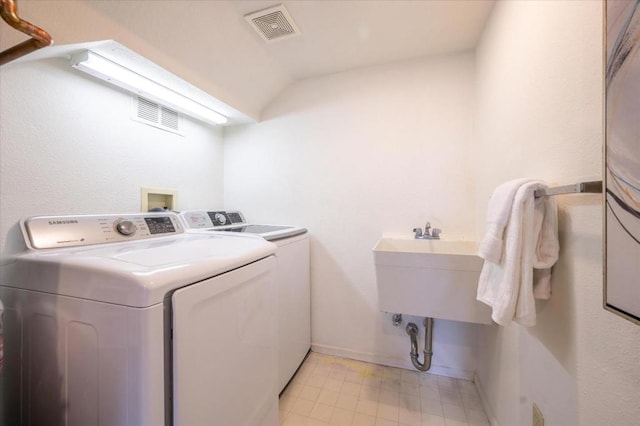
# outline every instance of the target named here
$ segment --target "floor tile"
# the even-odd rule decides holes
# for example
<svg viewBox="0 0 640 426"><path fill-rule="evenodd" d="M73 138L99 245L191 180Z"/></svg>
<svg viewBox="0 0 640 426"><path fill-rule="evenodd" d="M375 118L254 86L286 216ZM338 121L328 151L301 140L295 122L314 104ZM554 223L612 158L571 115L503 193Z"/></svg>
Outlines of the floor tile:
<svg viewBox="0 0 640 426"><path fill-rule="evenodd" d="M423 412L422 419L422 426L446 426L444 418L440 416L431 415L427 414L425 415Z"/></svg>
<svg viewBox="0 0 640 426"><path fill-rule="evenodd" d="M363 385L361 390L360 393L359 398L363 400L376 401L376 402L379 400L381 392L381 388L377 387L367 386Z"/></svg>
<svg viewBox="0 0 640 426"><path fill-rule="evenodd" d="M292 408L290 413L293 413L308 417L312 411L315 404L314 402L302 399L297 399Z"/></svg>
<svg viewBox="0 0 640 426"><path fill-rule="evenodd" d="M466 414L463 408L455 405L450 405L443 403L443 409L445 420L453 420L466 423L467 419Z"/></svg>
<svg viewBox="0 0 640 426"><path fill-rule="evenodd" d="M364 377L364 370L363 372L357 371L353 372L348 372L345 377L345 382L349 383L353 383L361 385L363 383Z"/></svg>
<svg viewBox="0 0 640 426"><path fill-rule="evenodd" d="M327 426L330 425L326 422L319 420L311 418L310 417L305 425L306 426Z"/></svg>
<svg viewBox="0 0 640 426"><path fill-rule="evenodd" d="M315 353L311 353L281 396L279 409L280 425L285 426L490 426L479 396L473 382L357 361Z"/></svg>
<svg viewBox="0 0 640 426"><path fill-rule="evenodd" d="M401 372L401 381L404 382L418 385L419 383L420 374L417 372L405 370Z"/></svg>
<svg viewBox="0 0 640 426"><path fill-rule="evenodd" d="M284 426L306 426L307 420L308 422L308 417L306 416L299 415L295 413L289 413L283 425Z"/></svg>
<svg viewBox="0 0 640 426"><path fill-rule="evenodd" d="M323 388L339 392L342 388L344 382L345 381L332 378L329 376L325 382L323 386Z"/></svg>
<svg viewBox="0 0 640 426"><path fill-rule="evenodd" d="M311 418L322 421L327 422L331 420L334 410L333 406L320 403L316 403L309 416Z"/></svg>
<svg viewBox="0 0 640 426"><path fill-rule="evenodd" d="M404 408L401 407L399 411L399 423L403 425L412 426L422 426L422 415L421 411L415 411Z"/></svg>
<svg viewBox="0 0 640 426"><path fill-rule="evenodd" d="M321 387L315 387L307 385L305 385L301 390L298 396L299 399L303 399L311 401L316 401L321 391Z"/></svg>
<svg viewBox="0 0 640 426"><path fill-rule="evenodd" d="M331 406L335 406L339 396L339 392L327 389L322 389L319 396L317 402L320 403L326 404Z"/></svg>
<svg viewBox="0 0 640 426"><path fill-rule="evenodd" d="M328 373L327 375L322 374L318 374L314 372L308 379L306 383L306 385L317 387L322 387L326 381L328 377Z"/></svg>
<svg viewBox="0 0 640 426"><path fill-rule="evenodd" d="M342 386L340 393L351 395L356 397L360 395L360 391L362 387L362 385L361 384L351 383L345 381Z"/></svg>
<svg viewBox="0 0 640 426"><path fill-rule="evenodd" d="M440 400L436 400L422 399L421 402L421 411L426 414L435 415L442 417L444 417L443 409L442 404Z"/></svg>
<svg viewBox="0 0 640 426"><path fill-rule="evenodd" d="M422 398L431 399L435 399L440 400L440 393L439 389L436 383L435 387L420 385L419 391L420 395Z"/></svg>
<svg viewBox="0 0 640 426"><path fill-rule="evenodd" d="M340 408L336 408L331 418L330 425L341 426L352 426L352 423L355 416L355 412L353 411Z"/></svg>
<svg viewBox="0 0 640 426"><path fill-rule="evenodd" d="M482 409L466 409L465 412L467 416L467 422L472 426L489 426L490 423L485 413Z"/></svg>
<svg viewBox="0 0 640 426"><path fill-rule="evenodd" d="M467 423L463 421L454 420L446 418L445 419L445 425L448 426L468 426L468 423Z"/></svg>
<svg viewBox="0 0 640 426"><path fill-rule="evenodd" d="M440 400L441 400L443 404L452 405L453 405L461 407L463 406L462 400L458 392L451 392L447 390L441 390L440 393Z"/></svg>
<svg viewBox="0 0 640 426"><path fill-rule="evenodd" d="M336 402L336 407L353 411L356 409L358 402L358 398L357 396L340 393Z"/></svg>
<svg viewBox="0 0 640 426"><path fill-rule="evenodd" d="M379 418L381 418L389 420L398 421L399 415L399 406L396 404L390 404L382 402L378 404L378 408L376 416Z"/></svg>
<svg viewBox="0 0 640 426"><path fill-rule="evenodd" d="M413 383L401 381L400 388L400 393L415 395L419 395L420 391L418 383Z"/></svg>
<svg viewBox="0 0 640 426"><path fill-rule="evenodd" d="M400 401L400 396L399 392L395 392L386 390L383 389L380 394L379 402L390 404L393 405L399 405Z"/></svg>
<svg viewBox="0 0 640 426"><path fill-rule="evenodd" d="M371 416L366 414L360 413L356 413L352 424L354 426L375 426L376 420L375 416Z"/></svg>
<svg viewBox="0 0 640 426"><path fill-rule="evenodd" d="M375 416L377 413L378 405L377 401L366 400L360 399L356 407L356 412L372 416Z"/></svg>

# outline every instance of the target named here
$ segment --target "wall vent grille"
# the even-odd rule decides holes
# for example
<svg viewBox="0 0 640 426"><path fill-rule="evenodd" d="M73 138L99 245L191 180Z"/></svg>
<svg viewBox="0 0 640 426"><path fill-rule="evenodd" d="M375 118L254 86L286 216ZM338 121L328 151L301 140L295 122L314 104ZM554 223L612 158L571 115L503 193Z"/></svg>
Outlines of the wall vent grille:
<svg viewBox="0 0 640 426"><path fill-rule="evenodd" d="M268 8L245 15L245 19L251 24L254 29L265 41L270 42L280 40L302 34L283 4L277 6Z"/></svg>
<svg viewBox="0 0 640 426"><path fill-rule="evenodd" d="M138 97L137 100L137 116L139 119L149 121L154 123L158 123L159 111L160 113L159 105L148 100L144 98Z"/></svg>
<svg viewBox="0 0 640 426"><path fill-rule="evenodd" d="M142 97L136 95L135 110L134 117L137 121L165 130L175 133L180 134L180 114L174 110L166 107Z"/></svg>
<svg viewBox="0 0 640 426"><path fill-rule="evenodd" d="M161 125L172 129L178 131L179 129L179 115L176 111L163 107L161 109Z"/></svg>

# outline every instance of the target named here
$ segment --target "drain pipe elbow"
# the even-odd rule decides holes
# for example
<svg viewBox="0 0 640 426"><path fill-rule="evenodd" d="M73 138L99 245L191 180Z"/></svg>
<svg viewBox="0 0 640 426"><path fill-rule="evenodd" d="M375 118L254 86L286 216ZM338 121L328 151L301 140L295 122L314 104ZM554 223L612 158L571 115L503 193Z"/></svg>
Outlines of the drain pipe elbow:
<svg viewBox="0 0 640 426"><path fill-rule="evenodd" d="M424 319L425 333L425 344L423 352L424 360L423 364L419 361L418 348L418 327L413 323L409 323L406 328L406 332L410 335L411 349L410 356L413 366L420 371L426 371L430 370L433 353L432 349L433 325L433 318L428 317Z"/></svg>

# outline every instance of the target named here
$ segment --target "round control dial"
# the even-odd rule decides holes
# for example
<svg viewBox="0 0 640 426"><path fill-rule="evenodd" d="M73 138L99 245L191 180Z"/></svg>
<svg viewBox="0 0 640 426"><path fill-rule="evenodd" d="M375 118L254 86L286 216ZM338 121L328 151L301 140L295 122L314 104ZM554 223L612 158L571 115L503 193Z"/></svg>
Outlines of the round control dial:
<svg viewBox="0 0 640 426"><path fill-rule="evenodd" d="M136 233L137 228L134 223L128 220L122 220L124 221L117 222L115 226L116 231L122 235L126 236L130 236Z"/></svg>
<svg viewBox="0 0 640 426"><path fill-rule="evenodd" d="M217 222L221 225L225 225L227 220L226 216L224 214L220 213L215 213L214 217Z"/></svg>

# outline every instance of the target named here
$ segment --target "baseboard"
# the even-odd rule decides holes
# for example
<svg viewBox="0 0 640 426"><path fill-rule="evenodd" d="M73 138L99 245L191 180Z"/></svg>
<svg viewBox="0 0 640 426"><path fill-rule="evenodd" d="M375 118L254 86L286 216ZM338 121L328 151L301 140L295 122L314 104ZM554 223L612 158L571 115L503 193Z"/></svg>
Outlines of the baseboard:
<svg viewBox="0 0 640 426"><path fill-rule="evenodd" d="M355 351L348 349L325 345L312 344L311 347L312 352L341 357L355 360L411 370L415 370L412 364L408 354L405 359L364 352ZM431 368L425 373L472 381L474 378L474 372L469 370L457 369L446 366L441 366L432 364Z"/></svg>
<svg viewBox="0 0 640 426"><path fill-rule="evenodd" d="M473 381L478 394L481 400L485 413L487 416L491 426L501 426L497 420L489 403L478 375L474 373Z"/></svg>

